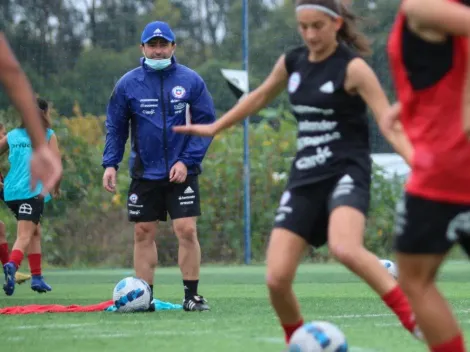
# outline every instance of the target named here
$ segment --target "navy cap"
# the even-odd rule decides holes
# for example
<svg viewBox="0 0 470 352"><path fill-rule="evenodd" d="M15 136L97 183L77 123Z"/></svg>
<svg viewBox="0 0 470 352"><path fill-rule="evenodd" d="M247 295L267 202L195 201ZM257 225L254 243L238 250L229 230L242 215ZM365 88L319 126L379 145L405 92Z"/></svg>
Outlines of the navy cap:
<svg viewBox="0 0 470 352"><path fill-rule="evenodd" d="M170 27L167 23L159 21L155 21L147 24L142 33L141 38L141 43L144 44L154 38L163 38L170 42L175 42L175 36Z"/></svg>

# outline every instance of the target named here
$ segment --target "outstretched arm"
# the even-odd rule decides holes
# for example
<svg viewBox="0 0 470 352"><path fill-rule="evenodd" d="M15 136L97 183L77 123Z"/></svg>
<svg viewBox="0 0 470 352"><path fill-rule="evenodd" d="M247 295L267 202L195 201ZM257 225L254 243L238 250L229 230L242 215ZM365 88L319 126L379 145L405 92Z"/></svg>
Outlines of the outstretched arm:
<svg viewBox="0 0 470 352"><path fill-rule="evenodd" d="M287 84L288 77L288 73L285 66L285 57L283 54L279 59L270 74L266 79L259 87L242 99L230 110L214 123L207 125L199 125L177 126L172 129L177 132L207 136L212 136L257 112L264 107L280 94Z"/></svg>
<svg viewBox="0 0 470 352"><path fill-rule="evenodd" d="M36 101L31 85L10 48L4 34L0 32L0 81L3 85L7 94L16 108L20 113L31 140L34 149L36 149L40 146L46 145L46 138Z"/></svg>

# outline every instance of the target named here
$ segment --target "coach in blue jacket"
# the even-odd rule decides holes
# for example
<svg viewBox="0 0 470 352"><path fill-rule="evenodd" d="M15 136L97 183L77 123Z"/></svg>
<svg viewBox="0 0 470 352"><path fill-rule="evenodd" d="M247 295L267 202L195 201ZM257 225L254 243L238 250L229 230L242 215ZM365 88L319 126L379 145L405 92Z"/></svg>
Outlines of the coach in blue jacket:
<svg viewBox="0 0 470 352"><path fill-rule="evenodd" d="M202 161L211 142L211 138L190 136L174 133L171 126L187 124L187 120L196 123L212 123L215 119L214 104L203 80L196 72L176 62L174 52L176 47L174 34L168 24L156 21L148 24L142 33L141 48L144 56L139 67L127 73L117 82L108 104L106 121L107 133L102 165L105 169L103 180L103 187L110 192L115 192L117 167L122 160L131 124L130 186L127 205L129 221L135 222L134 239L134 265L136 276L146 281L153 288L154 271L157 265L157 252L155 240L158 221L166 221L168 212L173 222L173 228L179 242L178 262L182 273L185 296L183 306L186 311L209 310L206 300L198 292L198 287L201 253L196 230L196 217L200 215L200 205L198 181Z"/></svg>

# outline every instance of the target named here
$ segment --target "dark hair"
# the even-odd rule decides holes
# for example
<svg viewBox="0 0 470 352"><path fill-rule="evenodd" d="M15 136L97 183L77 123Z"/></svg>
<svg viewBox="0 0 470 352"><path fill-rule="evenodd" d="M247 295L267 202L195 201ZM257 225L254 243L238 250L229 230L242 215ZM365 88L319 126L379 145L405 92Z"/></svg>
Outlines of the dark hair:
<svg viewBox="0 0 470 352"><path fill-rule="evenodd" d="M40 98L37 98L37 105L40 111L40 113L42 120L44 128L47 129L51 127L51 122L48 116L49 107L49 103L44 99ZM23 121L20 126L22 128L26 127L25 126Z"/></svg>
<svg viewBox="0 0 470 352"><path fill-rule="evenodd" d="M356 23L358 19L356 15L349 10L342 0L295 0L295 6L297 7L303 5L316 5L323 6L335 12L344 19L343 25L338 32L338 39L354 49L360 54L365 56L371 54L372 52L368 38L358 29Z"/></svg>
<svg viewBox="0 0 470 352"><path fill-rule="evenodd" d="M38 106L41 111L47 113L47 112L49 109L49 105L47 101L41 98L37 98L37 104Z"/></svg>

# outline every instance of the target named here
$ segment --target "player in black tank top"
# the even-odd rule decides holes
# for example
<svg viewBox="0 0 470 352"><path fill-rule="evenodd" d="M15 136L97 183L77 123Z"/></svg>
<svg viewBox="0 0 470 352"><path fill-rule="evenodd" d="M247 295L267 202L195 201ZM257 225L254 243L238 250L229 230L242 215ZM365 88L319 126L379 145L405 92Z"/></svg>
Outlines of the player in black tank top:
<svg viewBox="0 0 470 352"><path fill-rule="evenodd" d="M352 95L344 89L348 65L353 59L358 58L357 54L344 43L340 42L334 52L327 58L320 62L313 62L309 60L309 49L305 46L289 51L285 57L285 67L289 77L288 90L293 112L298 122L297 154L290 175L288 188L294 188L304 185L310 184L342 174L347 167L354 164L362 175L363 180L370 178L371 170L371 164L369 147L368 124L366 113L367 108L363 99L357 94Z"/></svg>
<svg viewBox="0 0 470 352"><path fill-rule="evenodd" d="M243 99L233 108L213 124L174 127L175 131L200 135L211 136L260 110L275 98L283 89L287 88L294 113L298 122L297 154L293 163L287 187L281 198L267 252L267 285L269 289L271 302L284 329L287 343L295 330L303 324L297 300L292 290L292 284L298 264L309 245L319 247L328 242L330 250L336 258L369 284L397 315L404 326L412 333L418 333L408 301L396 282L388 273L375 256L363 247L363 237L369 201L369 188L371 176L371 167L366 110L368 104L382 128L382 115L389 107L389 103L373 71L356 52L367 52L369 48L365 37L355 29L354 16L336 0L297 0L296 12L299 31L306 45L295 49L280 57L273 70L263 84ZM411 147L399 129L390 129L386 136L407 161L411 153Z"/></svg>

